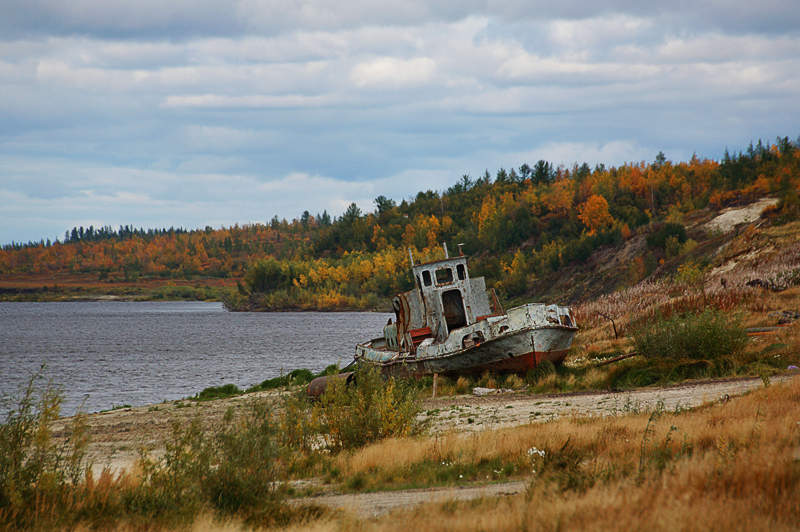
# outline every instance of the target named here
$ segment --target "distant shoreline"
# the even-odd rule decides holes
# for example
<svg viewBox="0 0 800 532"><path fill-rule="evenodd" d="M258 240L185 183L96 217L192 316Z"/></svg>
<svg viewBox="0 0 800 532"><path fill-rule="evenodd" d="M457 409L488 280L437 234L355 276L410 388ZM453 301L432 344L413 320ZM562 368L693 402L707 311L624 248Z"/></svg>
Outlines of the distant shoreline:
<svg viewBox="0 0 800 532"><path fill-rule="evenodd" d="M189 302L222 303L222 298L170 297L145 293L139 294L125 294L101 293L77 294L71 291L57 292L50 290L28 290L17 292L11 292L0 288L0 302L14 303L37 302ZM224 309L230 312L381 312L392 312L388 305L384 308L348 306L349 307L322 307L288 306L276 308L261 308L257 307L233 310L229 308Z"/></svg>

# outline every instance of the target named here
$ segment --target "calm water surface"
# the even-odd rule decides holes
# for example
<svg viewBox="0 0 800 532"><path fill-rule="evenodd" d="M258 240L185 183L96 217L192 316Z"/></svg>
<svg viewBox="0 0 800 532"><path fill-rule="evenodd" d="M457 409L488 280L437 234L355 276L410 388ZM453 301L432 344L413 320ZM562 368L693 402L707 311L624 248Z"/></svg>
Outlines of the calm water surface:
<svg viewBox="0 0 800 532"><path fill-rule="evenodd" d="M90 412L125 404L141 405L190 396L209 386L231 383L244 388L297 368L306 368L318 371L335 362L343 366L351 361L355 343L378 336L390 314L359 312L335 313L229 313L218 303L188 302L118 302L0 303L0 396L16 395L21 386L45 363L45 376L62 388L65 399L61 414L72 415L85 400L84 409ZM7 404L2 404L0 412L7 412Z"/></svg>

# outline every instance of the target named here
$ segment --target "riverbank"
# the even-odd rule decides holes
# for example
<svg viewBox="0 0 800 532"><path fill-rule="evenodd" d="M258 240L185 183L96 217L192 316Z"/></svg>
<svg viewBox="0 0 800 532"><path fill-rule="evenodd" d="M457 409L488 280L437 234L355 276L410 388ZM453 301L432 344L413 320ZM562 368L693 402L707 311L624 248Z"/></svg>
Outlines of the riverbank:
<svg viewBox="0 0 800 532"><path fill-rule="evenodd" d="M430 434L471 433L545 422L572 417L600 417L652 411L658 404L669 412L692 408L748 393L765 386L762 378L735 378L614 392L585 392L554 394L532 394L520 391L479 396L468 394L424 399L418 419ZM194 419L201 419L208 427L218 424L229 410L239 411L255 400L266 400L276 405L293 390L279 389L208 401L185 399L135 407L122 407L86 415L86 421L91 437L88 458L97 474L105 467L117 472L133 467L142 447L160 453L175 423L185 425ZM54 437L64 437L73 418L65 417L54 423ZM795 373L772 377L770 382L777 384L800 378Z"/></svg>
<svg viewBox="0 0 800 532"><path fill-rule="evenodd" d="M20 302L73 301L220 301L225 291L236 287L236 279L226 278L167 279L161 278L133 279L118 279L112 280L102 279L96 274L32 274L21 274L5 275L0 278L0 301Z"/></svg>

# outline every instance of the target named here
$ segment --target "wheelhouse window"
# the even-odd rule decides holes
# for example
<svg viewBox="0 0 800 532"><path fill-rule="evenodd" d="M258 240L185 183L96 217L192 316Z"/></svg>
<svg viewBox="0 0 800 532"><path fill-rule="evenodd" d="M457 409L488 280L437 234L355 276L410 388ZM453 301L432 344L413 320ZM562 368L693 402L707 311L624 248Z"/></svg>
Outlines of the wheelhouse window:
<svg viewBox="0 0 800 532"><path fill-rule="evenodd" d="M422 273L423 281L425 286L429 286L432 285L430 272L428 270L424 270Z"/></svg>
<svg viewBox="0 0 800 532"><path fill-rule="evenodd" d="M457 275L459 280L465 280L466 275L465 272L465 268L463 264L458 264L457 267Z"/></svg>
<svg viewBox="0 0 800 532"><path fill-rule="evenodd" d="M448 284L453 282L453 276L452 269L448 268L443 268L435 270L436 279L436 283L440 285L444 284Z"/></svg>

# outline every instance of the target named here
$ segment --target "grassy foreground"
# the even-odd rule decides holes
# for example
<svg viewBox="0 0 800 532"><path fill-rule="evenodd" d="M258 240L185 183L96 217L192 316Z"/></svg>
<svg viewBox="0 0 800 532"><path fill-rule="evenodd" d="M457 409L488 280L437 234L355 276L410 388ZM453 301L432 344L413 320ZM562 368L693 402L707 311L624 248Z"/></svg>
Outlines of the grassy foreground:
<svg viewBox="0 0 800 532"><path fill-rule="evenodd" d="M575 418L491 432L420 439L391 439L339 458L346 477L366 473L374 480L376 489L419 470L421 476L435 476L438 469L473 471L490 462L517 468L531 481L526 494L504 498L430 505L392 514L374 521L361 521L345 516L333 516L290 529L391 531L426 530L796 530L800 516L800 377L787 384L767 387L751 394L690 411L636 413L600 419Z"/></svg>
<svg viewBox="0 0 800 532"><path fill-rule="evenodd" d="M86 442L80 415L72 425L66 444L56 444L46 429L58 406L58 396L46 391L38 399L28 396L28 409L0 431L2 466L0 473L0 529L82 529L161 530L183 529L398 530L411 526L424 530L523 530L590 529L791 530L800 519L800 375L785 383L769 384L744 397L723 398L696 409L637 411L635 405L606 418L575 417L505 429L464 434L454 432L431 436L413 433L414 422L397 414L413 412L413 394L367 384L360 389L339 388L322 403L310 405L290 396L279 405L252 399L213 427L203 427L200 420L184 426L176 425L161 454L144 453L136 467L122 473L93 475L82 458ZM313 480L312 491L369 492L437 486L464 486L521 479L529 486L524 494L503 498L425 505L368 521L344 512L290 504L287 498L307 492L296 480ZM370 404L384 405L368 417L362 407L371 393Z"/></svg>

